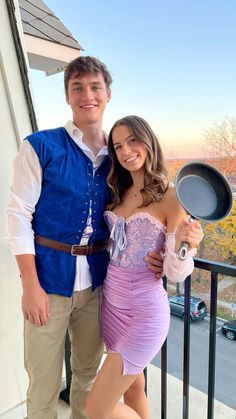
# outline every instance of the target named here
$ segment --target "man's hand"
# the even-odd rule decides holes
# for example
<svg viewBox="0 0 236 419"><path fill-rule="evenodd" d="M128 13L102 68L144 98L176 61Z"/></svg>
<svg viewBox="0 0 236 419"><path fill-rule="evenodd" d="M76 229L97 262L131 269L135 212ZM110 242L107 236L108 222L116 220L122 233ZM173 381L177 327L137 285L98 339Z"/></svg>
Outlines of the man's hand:
<svg viewBox="0 0 236 419"><path fill-rule="evenodd" d="M24 319L35 325L42 326L47 324L50 316L49 298L45 291L38 285L34 284L34 285L27 287L23 287L22 304L22 308Z"/></svg>
<svg viewBox="0 0 236 419"><path fill-rule="evenodd" d="M154 251L150 252L149 252L147 256L145 256L144 260L147 264L147 268L152 271L156 272L156 275L159 277L163 272L163 260L162 256Z"/></svg>
<svg viewBox="0 0 236 419"><path fill-rule="evenodd" d="M25 320L27 320L31 323L40 326L48 324L48 319L50 315L49 299L46 293L40 285L37 274L35 263L35 256L32 254L23 254L21 255L16 255L16 258L19 269L22 282L23 291L22 300L22 309Z"/></svg>

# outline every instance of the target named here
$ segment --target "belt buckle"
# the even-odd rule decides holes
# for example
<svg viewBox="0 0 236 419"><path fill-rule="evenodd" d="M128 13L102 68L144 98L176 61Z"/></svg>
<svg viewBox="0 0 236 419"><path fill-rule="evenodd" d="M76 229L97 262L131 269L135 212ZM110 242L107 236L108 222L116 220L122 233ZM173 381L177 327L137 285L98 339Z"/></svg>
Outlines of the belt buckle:
<svg viewBox="0 0 236 419"><path fill-rule="evenodd" d="M71 255L73 256L77 256L75 252L77 248L81 248L81 246L77 244L73 244L71 247Z"/></svg>

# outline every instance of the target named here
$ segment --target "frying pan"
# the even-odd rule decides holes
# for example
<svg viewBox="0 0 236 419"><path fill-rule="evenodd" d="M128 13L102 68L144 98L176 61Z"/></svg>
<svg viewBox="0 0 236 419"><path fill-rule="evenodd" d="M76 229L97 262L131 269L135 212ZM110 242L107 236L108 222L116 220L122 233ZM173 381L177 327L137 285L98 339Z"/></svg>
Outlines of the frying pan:
<svg viewBox="0 0 236 419"><path fill-rule="evenodd" d="M231 211L233 201L232 192L228 182L224 176L215 168L208 164L200 162L192 162L183 166L177 171L174 183L177 197L183 207L190 216L189 221L193 221L196 219L211 222L217 221L226 217ZM179 250L177 256L180 260L184 260L187 256L188 247L188 243L182 242Z"/></svg>

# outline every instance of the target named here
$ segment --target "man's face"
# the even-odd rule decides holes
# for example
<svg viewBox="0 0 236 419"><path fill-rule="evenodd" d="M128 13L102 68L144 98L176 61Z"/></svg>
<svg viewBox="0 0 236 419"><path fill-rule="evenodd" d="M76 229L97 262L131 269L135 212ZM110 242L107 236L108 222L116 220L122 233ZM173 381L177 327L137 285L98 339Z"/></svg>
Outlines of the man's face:
<svg viewBox="0 0 236 419"><path fill-rule="evenodd" d="M73 122L79 127L83 129L83 127L91 124L102 123L103 115L107 103L110 99L111 95L110 89L108 89L105 83L102 73L96 74L87 74L80 77L75 77L70 79L68 85L67 98L67 102L71 107L73 114Z"/></svg>

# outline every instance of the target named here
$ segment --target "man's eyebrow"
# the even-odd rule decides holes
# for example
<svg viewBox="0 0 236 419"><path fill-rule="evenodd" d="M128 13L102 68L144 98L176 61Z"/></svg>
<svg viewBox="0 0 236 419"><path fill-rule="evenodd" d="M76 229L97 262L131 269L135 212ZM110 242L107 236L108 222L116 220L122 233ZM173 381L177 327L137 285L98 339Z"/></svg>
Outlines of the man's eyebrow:
<svg viewBox="0 0 236 419"><path fill-rule="evenodd" d="M99 81L94 81L90 83L92 85L97 84L95 85L100 85L103 83Z"/></svg>
<svg viewBox="0 0 236 419"><path fill-rule="evenodd" d="M72 81L72 83L70 83L74 86L75 85L81 85L83 84L77 81Z"/></svg>
<svg viewBox="0 0 236 419"><path fill-rule="evenodd" d="M74 86L75 85L83 86L83 83L78 81L72 81L72 83L70 83ZM90 85L99 85L103 84L99 81L93 81L88 84Z"/></svg>

